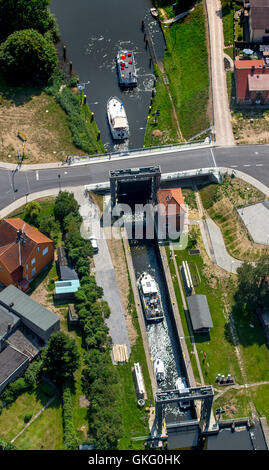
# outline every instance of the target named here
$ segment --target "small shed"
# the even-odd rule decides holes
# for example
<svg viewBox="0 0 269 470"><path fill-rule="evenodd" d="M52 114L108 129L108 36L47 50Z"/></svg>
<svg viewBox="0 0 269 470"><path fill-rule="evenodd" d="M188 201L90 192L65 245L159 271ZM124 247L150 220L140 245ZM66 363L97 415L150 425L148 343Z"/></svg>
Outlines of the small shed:
<svg viewBox="0 0 269 470"><path fill-rule="evenodd" d="M187 297L187 301L191 319L192 325L194 332L201 333L207 333L213 326L213 324L206 296L204 295L195 294Z"/></svg>
<svg viewBox="0 0 269 470"><path fill-rule="evenodd" d="M63 300L73 299L75 292L77 292L78 288L80 287L80 283L79 279L71 279L73 280L63 281L56 281L55 284L55 291L54 298L57 300Z"/></svg>

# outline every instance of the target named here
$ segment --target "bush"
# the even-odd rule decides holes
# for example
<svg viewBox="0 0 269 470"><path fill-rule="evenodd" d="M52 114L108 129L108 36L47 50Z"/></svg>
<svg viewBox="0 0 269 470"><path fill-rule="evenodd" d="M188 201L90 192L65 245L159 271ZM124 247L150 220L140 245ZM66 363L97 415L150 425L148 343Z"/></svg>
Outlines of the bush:
<svg viewBox="0 0 269 470"><path fill-rule="evenodd" d="M40 361L34 361L28 368L25 373L24 377L25 383L32 387L34 387L38 382L40 378L40 374L42 365L42 362Z"/></svg>
<svg viewBox="0 0 269 470"><path fill-rule="evenodd" d="M64 446L69 450L76 450L78 447L78 436L77 436L73 421L72 402L72 396L70 387L68 384L64 384L63 387L62 402L63 400L63 418L64 440Z"/></svg>
<svg viewBox="0 0 269 470"><path fill-rule="evenodd" d="M12 403L16 400L18 396L22 394L28 390L32 388L31 387L23 378L20 378L15 381L9 384L2 393L1 396L2 401L5 402L6 406L10 405Z"/></svg>
<svg viewBox="0 0 269 470"><path fill-rule="evenodd" d="M15 32L8 37L5 42L0 45L0 65L4 73L11 82L18 84L28 84L37 85L46 84L51 76L57 65L57 57L56 50L53 44L45 39L42 35L33 29L28 29Z"/></svg>
<svg viewBox="0 0 269 470"><path fill-rule="evenodd" d="M79 102L77 98L69 87L65 87L62 92L57 94L56 99L58 103L66 113L68 117L68 123L72 134L73 140L74 145L79 148L90 154L96 153L98 150L92 139L89 131L84 120L82 118L81 114L81 110Z"/></svg>
<svg viewBox="0 0 269 470"><path fill-rule="evenodd" d="M33 415L33 413L27 413L24 418L24 422L27 423L30 421Z"/></svg>

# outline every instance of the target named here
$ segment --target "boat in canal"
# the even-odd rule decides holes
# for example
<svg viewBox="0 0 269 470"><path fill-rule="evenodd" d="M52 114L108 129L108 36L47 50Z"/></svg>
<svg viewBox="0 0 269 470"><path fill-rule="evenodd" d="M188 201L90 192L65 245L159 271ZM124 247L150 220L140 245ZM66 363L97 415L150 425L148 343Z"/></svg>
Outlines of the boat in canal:
<svg viewBox="0 0 269 470"><path fill-rule="evenodd" d="M134 56L134 52L125 50L122 50L118 52L116 59L118 76L118 79L120 87L127 88L132 88L137 86L137 78L135 62Z"/></svg>
<svg viewBox="0 0 269 470"><path fill-rule="evenodd" d="M165 371L163 361L159 360L161 359L156 359L154 362L154 371L156 378L156 379L158 383L163 381L165 378Z"/></svg>
<svg viewBox="0 0 269 470"><path fill-rule="evenodd" d="M151 8L150 11L153 17L158 18L158 16L159 14L157 9L155 8Z"/></svg>
<svg viewBox="0 0 269 470"><path fill-rule="evenodd" d="M124 106L122 102L119 98L115 97L110 97L107 103L107 115L110 128L113 139L118 140L123 140L129 138L129 126L126 113Z"/></svg>
<svg viewBox="0 0 269 470"><path fill-rule="evenodd" d="M138 286L142 305L145 317L148 323L154 323L163 321L164 315L163 308L160 295L159 287L155 279L147 272L143 272L138 279Z"/></svg>
<svg viewBox="0 0 269 470"><path fill-rule="evenodd" d="M186 381L184 377L178 377L178 378L175 385L179 392L183 392L188 390L187 386L186 385ZM189 400L184 399L179 402L179 405L182 410L186 410L190 408L191 404Z"/></svg>

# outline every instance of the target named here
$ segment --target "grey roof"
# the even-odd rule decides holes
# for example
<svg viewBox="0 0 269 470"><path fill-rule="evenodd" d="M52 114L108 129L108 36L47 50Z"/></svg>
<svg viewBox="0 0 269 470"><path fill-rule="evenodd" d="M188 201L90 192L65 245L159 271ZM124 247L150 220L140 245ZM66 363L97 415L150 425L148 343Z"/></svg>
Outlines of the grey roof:
<svg viewBox="0 0 269 470"><path fill-rule="evenodd" d="M5 308L1 306L0 307L0 340L4 337L9 329L9 324L12 328L20 321L19 317L14 314L10 312Z"/></svg>
<svg viewBox="0 0 269 470"><path fill-rule="evenodd" d="M1 384L21 365L27 360L28 360L28 357L10 346L7 346L0 354L0 384Z"/></svg>
<svg viewBox="0 0 269 470"><path fill-rule="evenodd" d="M191 296L187 297L187 301L191 318L192 324L194 331L205 328L212 328L213 324L208 305L207 299L205 295L200 295L196 294Z"/></svg>
<svg viewBox="0 0 269 470"><path fill-rule="evenodd" d="M58 317L50 311L31 298L13 285L8 285L0 294L0 305L4 306L9 309L10 309L21 318L24 318L29 321L33 324L37 325L40 329L46 331L57 322L59 321Z"/></svg>
<svg viewBox="0 0 269 470"><path fill-rule="evenodd" d="M72 268L68 266L66 266L60 265L59 268L60 273L60 277L62 281L73 280L79 279L78 278L78 276L75 270Z"/></svg>
<svg viewBox="0 0 269 470"><path fill-rule="evenodd" d="M250 0L251 6L250 15L251 13L251 24L253 29L269 29L269 1L267 0Z"/></svg>

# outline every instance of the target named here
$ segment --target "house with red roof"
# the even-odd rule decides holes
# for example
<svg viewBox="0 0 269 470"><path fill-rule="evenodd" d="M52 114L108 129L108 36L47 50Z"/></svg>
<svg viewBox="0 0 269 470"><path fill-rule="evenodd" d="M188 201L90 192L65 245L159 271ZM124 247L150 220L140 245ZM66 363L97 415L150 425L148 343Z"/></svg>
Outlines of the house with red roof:
<svg viewBox="0 0 269 470"><path fill-rule="evenodd" d="M269 66L264 59L254 60L250 59L238 59L234 61L235 78L236 84L236 100L238 104L269 104Z"/></svg>
<svg viewBox="0 0 269 470"><path fill-rule="evenodd" d="M30 281L42 271L47 265L53 261L54 257L54 246L53 241L19 218L13 218L9 219L3 219L0 224L0 282L6 286L12 284L24 291L28 289Z"/></svg>
<svg viewBox="0 0 269 470"><path fill-rule="evenodd" d="M165 221L166 227L169 231L169 227L170 225L172 230L175 227L177 231L183 230L184 217L186 213L186 209L182 192L180 188L170 188L168 189L159 189L157 192L158 208L160 216L165 217Z"/></svg>

